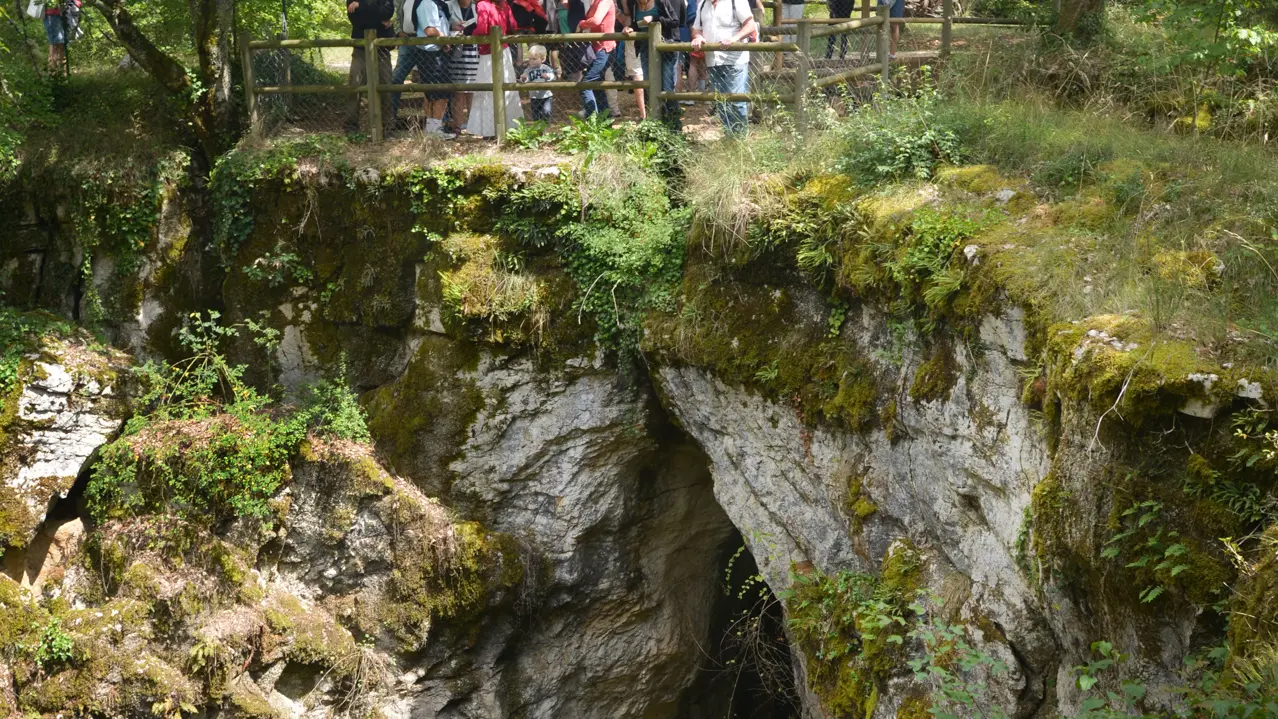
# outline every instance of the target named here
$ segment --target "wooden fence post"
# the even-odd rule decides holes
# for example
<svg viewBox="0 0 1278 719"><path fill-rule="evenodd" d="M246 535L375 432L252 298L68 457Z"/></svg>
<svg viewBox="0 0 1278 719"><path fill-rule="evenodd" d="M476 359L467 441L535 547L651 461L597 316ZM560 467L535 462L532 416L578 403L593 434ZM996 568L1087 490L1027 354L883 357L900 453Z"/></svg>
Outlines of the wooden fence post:
<svg viewBox="0 0 1278 719"><path fill-rule="evenodd" d="M242 33L239 38L245 97L245 103L250 135L255 139L260 136L260 120L258 114L256 93L255 88L256 80L252 64L252 51L249 44L251 39L247 33Z"/></svg>
<svg viewBox="0 0 1278 719"><path fill-rule="evenodd" d="M648 66L645 70L648 74L647 114L650 119L660 119L663 103L659 102L659 96L663 88L663 70L662 61L658 48L658 43L661 38L661 23L654 19L649 26L649 34L647 39L648 57Z"/></svg>
<svg viewBox="0 0 1278 719"><path fill-rule="evenodd" d="M861 18L868 18L871 16L872 0L863 0L861 10Z"/></svg>
<svg viewBox="0 0 1278 719"><path fill-rule="evenodd" d="M383 123L378 85L380 78L380 69L378 61L378 49L374 43L376 39L376 30L367 28L364 32L365 64L365 76L367 91L368 113L370 133L374 142L381 142L384 138Z"/></svg>
<svg viewBox="0 0 1278 719"><path fill-rule="evenodd" d="M773 25L778 27L784 24L782 0L776 0L772 7L773 11ZM779 51L775 55L773 69L778 72L782 71L784 67L783 63L784 53ZM784 39L784 34L779 39Z"/></svg>
<svg viewBox="0 0 1278 719"><path fill-rule="evenodd" d="M797 65L795 73L794 90L794 102L793 109L796 127L800 134L806 132L806 95L810 80L810 62L811 24L804 19L798 19L798 46L799 50L796 56Z"/></svg>
<svg viewBox="0 0 1278 719"><path fill-rule="evenodd" d="M947 58L951 55L952 36L953 0L943 0L943 7L941 35L941 58Z"/></svg>
<svg viewBox="0 0 1278 719"><path fill-rule="evenodd" d="M890 24L890 5L880 5L878 11L880 22L877 28L877 61L881 66L881 82L885 89L890 82L891 78L889 50Z"/></svg>
<svg viewBox="0 0 1278 719"><path fill-rule="evenodd" d="M491 67L492 65L493 118L496 142L499 146L503 143L506 132L506 109L504 95L504 67L505 59L502 41L502 32L500 26L492 26L489 34Z"/></svg>

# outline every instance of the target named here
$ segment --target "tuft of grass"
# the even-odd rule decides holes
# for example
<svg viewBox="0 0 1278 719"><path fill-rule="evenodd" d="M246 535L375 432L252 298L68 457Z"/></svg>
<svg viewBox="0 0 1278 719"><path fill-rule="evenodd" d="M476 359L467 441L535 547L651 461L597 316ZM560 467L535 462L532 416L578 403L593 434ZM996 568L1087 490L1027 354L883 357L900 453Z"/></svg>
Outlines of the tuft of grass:
<svg viewBox="0 0 1278 719"><path fill-rule="evenodd" d="M776 133L759 133L750 136L749 142L727 139L689 157L682 199L691 210L692 239L699 239L705 249L713 255L725 258L747 259L760 251L759 238L752 238L750 228L755 223L777 215L784 205L784 173L795 169L796 158L804 155L790 138Z"/></svg>

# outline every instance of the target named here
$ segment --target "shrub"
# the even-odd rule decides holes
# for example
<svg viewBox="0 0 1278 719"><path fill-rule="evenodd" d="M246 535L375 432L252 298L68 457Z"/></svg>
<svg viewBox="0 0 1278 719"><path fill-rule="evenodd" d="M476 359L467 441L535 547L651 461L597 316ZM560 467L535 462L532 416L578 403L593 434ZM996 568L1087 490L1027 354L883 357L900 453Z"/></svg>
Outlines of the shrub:
<svg viewBox="0 0 1278 719"><path fill-rule="evenodd" d="M916 94L897 97L887 93L877 95L873 104L853 114L841 125L839 132L844 144L844 151L838 162L838 170L867 183L908 178L929 179L939 164L961 162L965 154L959 134L936 112L941 99L936 87L926 82Z"/></svg>
<svg viewBox="0 0 1278 719"><path fill-rule="evenodd" d="M221 327L216 311L204 318L194 313L178 335L193 356L172 365L150 362L135 370L145 389L140 401L142 412L128 421L123 436L103 447L84 494L90 511L96 518L147 513L167 512L196 523L214 523L233 517L267 517L269 499L290 477L289 461L308 431L364 442L369 434L363 413L349 389L330 380L321 381L309 390L306 408L271 408L271 400L243 382L244 365L231 365L218 346L246 328L257 334L260 342L271 342L274 332L252 322Z"/></svg>

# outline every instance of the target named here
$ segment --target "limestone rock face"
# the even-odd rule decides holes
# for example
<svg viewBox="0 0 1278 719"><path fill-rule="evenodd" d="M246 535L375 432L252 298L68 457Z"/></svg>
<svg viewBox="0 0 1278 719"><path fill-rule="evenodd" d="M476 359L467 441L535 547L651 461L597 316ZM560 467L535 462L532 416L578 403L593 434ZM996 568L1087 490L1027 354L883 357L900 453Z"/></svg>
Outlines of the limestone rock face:
<svg viewBox="0 0 1278 719"><path fill-rule="evenodd" d="M793 566L809 563L825 573L850 570L875 574L893 542L907 538L925 556L925 586L946 600L967 625L983 627L984 650L1006 662L1012 670L991 687L991 695L1019 715L1031 714L1045 698L1047 677L1055 678L1059 639L1047 622L1037 593L1017 565L1024 560L1023 532L1033 487L1049 470L1048 450L1020 399L1015 362L1024 359L1024 330L1016 314L987 318L980 333L987 349L978 360L961 352L954 358L960 369L947 399L911 402L905 391L922 358L905 355L899 368L880 362L882 371L900 374L892 439L883 431L853 433L805 425L793 410L723 383L698 367L659 367L655 376L672 413L709 456L716 498L742 534L774 590L790 586ZM877 335L888 319L867 308L856 323L850 317L842 339L868 349L887 346L887 338ZM892 717L906 692L880 698L876 716ZM857 517L851 508L859 499L871 501L868 516ZM1078 627L1058 626L1067 633Z"/></svg>
<svg viewBox="0 0 1278 719"><path fill-rule="evenodd" d="M530 592L535 598L531 622L508 639L509 662L501 662L496 645L481 658L501 681L483 688L439 716L506 716L517 707L532 717L673 716L680 694L692 681L700 664L718 580L715 561L733 527L714 501L703 455L679 437L662 437L659 417L644 391L626 385L613 373L572 370L551 378L539 377L527 362L480 363L477 386L490 400L475 420L461 457L453 462L455 503L485 517L489 527L515 535L537 555Z"/></svg>
<svg viewBox="0 0 1278 719"><path fill-rule="evenodd" d="M118 394L118 374L124 365L120 355L104 350L91 350L80 340L47 340L42 352L33 356L20 376L21 390L6 401L16 405L13 417L0 434L0 496L4 497L6 519L0 540L14 546L25 546L35 535L53 501L66 495L92 453L120 429L125 415L123 403Z"/></svg>

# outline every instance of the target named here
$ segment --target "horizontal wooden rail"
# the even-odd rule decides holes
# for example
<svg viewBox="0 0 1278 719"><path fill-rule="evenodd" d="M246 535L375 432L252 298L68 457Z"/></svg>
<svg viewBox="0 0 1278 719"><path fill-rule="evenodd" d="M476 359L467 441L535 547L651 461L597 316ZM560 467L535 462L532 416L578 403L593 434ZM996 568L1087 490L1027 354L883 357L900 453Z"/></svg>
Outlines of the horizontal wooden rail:
<svg viewBox="0 0 1278 719"><path fill-rule="evenodd" d="M582 43L608 40L617 41L637 41L646 39L646 33L627 34L623 33L575 33L570 35L556 34L527 34L503 35L502 42L507 45L518 44ZM448 37L433 37L379 38L373 42L376 46L383 47L437 45L486 45L490 41L486 36L452 36Z"/></svg>
<svg viewBox="0 0 1278 719"><path fill-rule="evenodd" d="M379 38L374 41L374 46L381 47L415 46L434 45L452 46L461 45L486 45L489 39L485 36L450 36L448 37L429 37Z"/></svg>
<svg viewBox="0 0 1278 719"><path fill-rule="evenodd" d="M275 86L256 86L253 91L258 94L349 94L363 92L365 88L361 85L297 85Z"/></svg>
<svg viewBox="0 0 1278 719"><path fill-rule="evenodd" d="M356 38L323 38L319 39L298 39L286 40L282 39L270 40L253 40L248 43L248 47L253 50L266 49L306 49L330 47L359 47L363 45L363 40Z"/></svg>
<svg viewBox="0 0 1278 719"><path fill-rule="evenodd" d="M882 71L882 65L878 63L874 63L831 75L819 78L812 82L812 86L818 88L822 88L857 78L866 75L878 73Z"/></svg>
<svg viewBox="0 0 1278 719"><path fill-rule="evenodd" d="M755 43L731 43L725 46L715 43L707 43L700 48L705 51L724 52L799 52L799 47L796 43L776 42L759 42ZM689 52L693 50L692 44L683 42L673 43L659 42L655 45L659 52Z"/></svg>
<svg viewBox="0 0 1278 719"><path fill-rule="evenodd" d="M439 92L474 92L493 91L493 83L406 83L402 84L378 84L378 93L416 93Z"/></svg>
<svg viewBox="0 0 1278 719"><path fill-rule="evenodd" d="M503 41L510 44L539 44L589 42L610 40L615 41L635 41L646 40L647 36L646 32L630 34L622 33L574 33L569 35L555 34L526 34L508 35L504 37Z"/></svg>
<svg viewBox="0 0 1278 719"><path fill-rule="evenodd" d="M844 21L815 30L811 31L811 37L816 38L853 31L857 29L877 26L882 24L882 20L877 17L872 18L864 18L848 21Z"/></svg>
<svg viewBox="0 0 1278 719"><path fill-rule="evenodd" d="M685 101L704 102L727 101L762 102L775 102L787 104L793 103L794 99L793 94L739 93L691 92L670 92L664 91L658 94L661 101Z"/></svg>
<svg viewBox="0 0 1278 719"><path fill-rule="evenodd" d="M957 24L992 25L1022 26L1031 25L1029 21L1005 18L989 18L967 17L953 17L950 22Z"/></svg>

